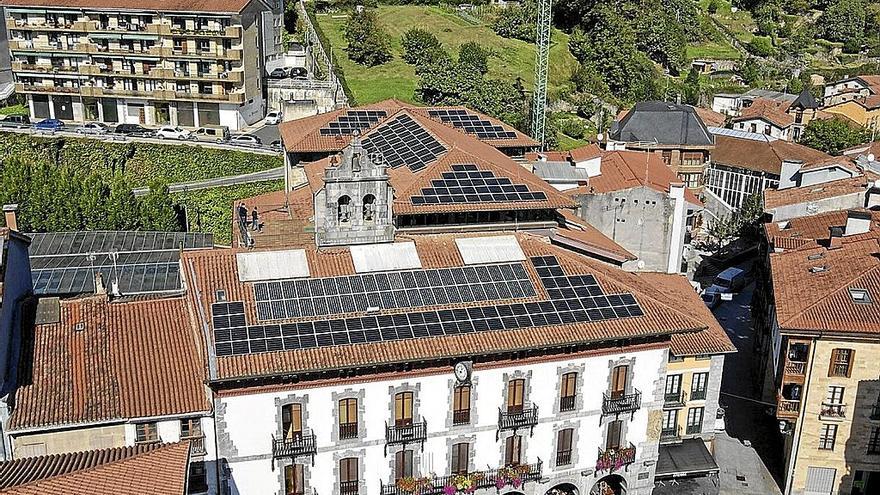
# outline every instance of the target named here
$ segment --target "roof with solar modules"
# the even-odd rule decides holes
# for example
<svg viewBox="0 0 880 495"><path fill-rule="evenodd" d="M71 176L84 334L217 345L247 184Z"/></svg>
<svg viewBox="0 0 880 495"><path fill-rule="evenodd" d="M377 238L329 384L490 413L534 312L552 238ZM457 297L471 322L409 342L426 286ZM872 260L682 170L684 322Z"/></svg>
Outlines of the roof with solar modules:
<svg viewBox="0 0 880 495"><path fill-rule="evenodd" d="M475 111L462 107L420 107L392 99L361 107L344 109L283 123L278 127L286 151L299 153L336 152L344 148L356 133L364 134L401 114L405 114L421 125L427 120L439 123L500 149L513 148L535 148L540 145L535 140L503 122Z"/></svg>
<svg viewBox="0 0 880 495"><path fill-rule="evenodd" d="M677 347L677 353L705 354L732 351L732 346L709 312L680 309L692 306L704 308L697 294L687 290L687 279L676 275L653 275L649 284L646 279L547 243L545 237L531 234L459 235L400 235L395 243L315 250L241 251L196 251L183 253L185 263L192 266L192 283L202 291L188 294L211 331L210 349L217 361L216 382L465 356L478 352L488 354L535 348L597 344L610 340L661 341ZM256 263L263 269L254 277Z"/></svg>

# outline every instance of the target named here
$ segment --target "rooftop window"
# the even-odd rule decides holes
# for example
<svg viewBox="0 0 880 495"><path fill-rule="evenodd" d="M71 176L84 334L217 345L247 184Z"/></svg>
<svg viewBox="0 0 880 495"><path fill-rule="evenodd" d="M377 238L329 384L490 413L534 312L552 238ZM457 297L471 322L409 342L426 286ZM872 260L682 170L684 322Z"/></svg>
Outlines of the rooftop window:
<svg viewBox="0 0 880 495"><path fill-rule="evenodd" d="M853 302L860 303L871 303L872 301L869 293L866 289L856 288L850 288L849 291L850 296Z"/></svg>

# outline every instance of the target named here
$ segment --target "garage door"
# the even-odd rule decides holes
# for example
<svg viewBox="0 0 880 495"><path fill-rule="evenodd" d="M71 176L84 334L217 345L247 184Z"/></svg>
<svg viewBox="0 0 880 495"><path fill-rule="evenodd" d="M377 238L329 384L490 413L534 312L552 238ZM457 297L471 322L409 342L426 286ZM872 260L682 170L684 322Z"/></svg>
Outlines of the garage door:
<svg viewBox="0 0 880 495"><path fill-rule="evenodd" d="M808 467L806 485L804 495L831 495L834 486L836 473L835 468Z"/></svg>

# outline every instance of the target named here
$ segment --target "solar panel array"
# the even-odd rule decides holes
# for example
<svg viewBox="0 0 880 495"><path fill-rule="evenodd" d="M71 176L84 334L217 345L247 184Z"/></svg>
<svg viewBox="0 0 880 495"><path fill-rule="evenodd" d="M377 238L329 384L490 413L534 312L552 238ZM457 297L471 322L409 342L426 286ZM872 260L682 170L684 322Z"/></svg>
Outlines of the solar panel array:
<svg viewBox="0 0 880 495"><path fill-rule="evenodd" d="M380 110L348 110L344 115L340 115L336 120L329 122L326 126L319 129L320 135L333 136L352 135L356 131L360 131L370 128L383 118L387 117L387 112Z"/></svg>
<svg viewBox="0 0 880 495"><path fill-rule="evenodd" d="M424 168L446 150L436 139L409 116L404 114L381 126L363 140L363 146L370 153L379 153L388 165L394 169L405 164L414 172Z"/></svg>
<svg viewBox="0 0 880 495"><path fill-rule="evenodd" d="M273 351L292 350L439 336L466 334L491 330L518 329L542 326L592 322L644 315L632 294L604 294L592 275L566 275L554 256L530 258L550 298L545 301L406 312L401 314L354 316L347 318L322 319L276 324L246 325L243 304L239 302L212 304L212 312L216 354L224 356Z"/></svg>
<svg viewBox="0 0 880 495"><path fill-rule="evenodd" d="M517 137L515 132L510 131L499 125L493 123L467 111L462 109L437 109L428 111L430 117L438 118L443 122L451 125L469 134L473 134L480 139L514 139Z"/></svg>
<svg viewBox="0 0 880 495"><path fill-rule="evenodd" d="M262 321L269 320L365 312L370 308L389 310L438 305L465 303L534 297L536 291L522 263L511 263L436 269L387 272L347 276L254 283L254 289L258 319Z"/></svg>
<svg viewBox="0 0 880 495"><path fill-rule="evenodd" d="M39 295L69 295L95 292L95 275L100 272L107 288L116 280L121 294L177 291L182 288L179 261L179 248L190 249L212 247L213 241L212 234L163 232L121 232L88 232L29 234L33 239L30 259L35 293ZM116 261L112 260L111 253L116 253Z"/></svg>
<svg viewBox="0 0 880 495"><path fill-rule="evenodd" d="M411 196L411 202L415 205L457 203L540 201L547 200L546 193L539 191L531 191L525 184L514 184L509 178L496 176L491 170L479 170L475 164L458 164L452 166L452 172L443 172L440 179L431 180L431 187L421 189L421 195Z"/></svg>

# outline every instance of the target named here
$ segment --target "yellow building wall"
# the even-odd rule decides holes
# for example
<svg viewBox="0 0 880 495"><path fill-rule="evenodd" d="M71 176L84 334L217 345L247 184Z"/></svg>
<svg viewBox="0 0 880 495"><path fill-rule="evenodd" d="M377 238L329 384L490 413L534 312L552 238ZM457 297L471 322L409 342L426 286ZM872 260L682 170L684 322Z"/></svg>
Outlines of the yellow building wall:
<svg viewBox="0 0 880 495"><path fill-rule="evenodd" d="M705 407L705 400L692 400L691 388L693 381L693 375L697 373L709 373L711 362L710 355L700 359L692 356L687 356L683 361L677 362L669 362L667 365L667 376L680 374L682 376L681 381L681 388L685 392L687 400L684 407L679 409L677 420L681 435L686 435L688 409L692 407ZM710 418L706 417L704 412L703 423L716 421L714 417Z"/></svg>
<svg viewBox="0 0 880 495"><path fill-rule="evenodd" d="M125 425L114 425L80 429L17 435L13 437L13 453L15 458L28 457L39 455L64 453L125 446Z"/></svg>
<svg viewBox="0 0 880 495"><path fill-rule="evenodd" d="M836 472L834 493L850 494L855 470L880 471L880 455L866 455L871 428L880 426L880 422L869 418L873 405L877 403L880 386L878 378L878 360L880 356L880 343L860 343L843 341L824 340L814 341L815 353L808 365L808 374L802 401L802 426L793 433L799 437L792 483L792 494L804 492L809 467L835 468ZM827 396L829 386L845 386L843 402L846 406L845 419L820 419L819 415ZM829 367L833 348L853 349L855 353L850 377L828 377ZM823 424L836 424L838 428L833 450L819 450L820 432Z"/></svg>
<svg viewBox="0 0 880 495"><path fill-rule="evenodd" d="M859 104L853 101L850 101L826 108L823 111L844 116L864 127L871 127L872 124L877 125L880 114L880 109L870 110Z"/></svg>

